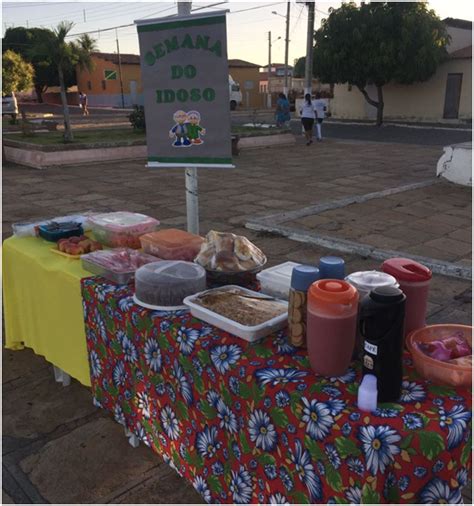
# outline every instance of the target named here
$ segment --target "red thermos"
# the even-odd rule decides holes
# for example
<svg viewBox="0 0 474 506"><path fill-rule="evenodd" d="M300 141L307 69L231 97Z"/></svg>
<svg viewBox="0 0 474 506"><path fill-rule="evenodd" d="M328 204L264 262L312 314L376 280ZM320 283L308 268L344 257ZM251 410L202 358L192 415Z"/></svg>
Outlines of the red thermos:
<svg viewBox="0 0 474 506"><path fill-rule="evenodd" d="M426 317L429 287L432 274L430 269L423 265L415 261L405 258L393 258L385 261L382 265L382 271L395 277L400 285L400 289L405 293L406 297L405 332L405 337L412 331L426 326Z"/></svg>

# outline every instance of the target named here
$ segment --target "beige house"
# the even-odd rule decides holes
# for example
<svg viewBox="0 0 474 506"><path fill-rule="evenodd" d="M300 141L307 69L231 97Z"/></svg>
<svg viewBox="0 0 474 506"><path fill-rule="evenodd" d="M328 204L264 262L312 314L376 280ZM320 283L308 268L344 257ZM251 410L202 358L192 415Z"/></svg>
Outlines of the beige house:
<svg viewBox="0 0 474 506"><path fill-rule="evenodd" d="M448 49L449 56L448 60L441 64L434 75L428 81L407 85L389 84L383 87L384 99L384 119L430 122L466 122L472 119L472 25L470 21L448 18L444 20L451 39ZM330 107L333 118L360 119L376 119L376 109L367 103L360 91L355 87L345 84L334 86L334 97L331 101ZM377 94L375 86L367 86L368 95L376 100Z"/></svg>

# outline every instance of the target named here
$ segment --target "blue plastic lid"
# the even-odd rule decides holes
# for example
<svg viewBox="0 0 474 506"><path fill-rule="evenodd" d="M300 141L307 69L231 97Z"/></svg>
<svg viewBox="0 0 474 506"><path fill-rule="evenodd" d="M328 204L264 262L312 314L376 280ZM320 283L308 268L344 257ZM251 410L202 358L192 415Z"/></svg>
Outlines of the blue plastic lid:
<svg viewBox="0 0 474 506"><path fill-rule="evenodd" d="M330 266L335 265L340 265L345 263L343 259L341 257L331 256L320 257L320 265L323 264Z"/></svg>
<svg viewBox="0 0 474 506"><path fill-rule="evenodd" d="M344 279L345 265L344 259L334 256L326 256L320 258L319 266L321 279L331 278L338 279Z"/></svg>
<svg viewBox="0 0 474 506"><path fill-rule="evenodd" d="M293 268L291 279L291 288L300 291L306 292L310 288L311 284L319 279L319 269L316 267L308 265L299 265Z"/></svg>

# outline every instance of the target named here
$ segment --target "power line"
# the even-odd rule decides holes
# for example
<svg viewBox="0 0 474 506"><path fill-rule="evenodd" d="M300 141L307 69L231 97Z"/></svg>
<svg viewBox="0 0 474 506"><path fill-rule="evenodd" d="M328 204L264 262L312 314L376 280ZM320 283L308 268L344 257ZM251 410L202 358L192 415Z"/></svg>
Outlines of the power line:
<svg viewBox="0 0 474 506"><path fill-rule="evenodd" d="M67 37L76 37L81 35L106 32L112 30L128 27L133 26L135 26L135 23L130 23L128 24L106 28L101 29L97 29L85 32L67 35ZM152 16L174 9L174 6L170 7L168 7L168 8L151 14L144 17L145 20L148 17Z"/></svg>
<svg viewBox="0 0 474 506"><path fill-rule="evenodd" d="M86 34L91 34L100 32L100 33L112 30L133 26L135 26L135 23L128 24L112 27L102 29L98 29L92 30L85 32L68 35L66 37L75 37ZM287 2L276 2L278 3L260 5L251 8L243 9L236 11L232 11L228 14L234 14L263 8L267 7L271 7L277 5ZM161 11L156 12L144 17L145 20L148 17L168 11L175 8L173 6ZM202 7L202 9L210 7L216 4L210 4L210 5ZM219 2L222 3L227 3L225 2Z"/></svg>

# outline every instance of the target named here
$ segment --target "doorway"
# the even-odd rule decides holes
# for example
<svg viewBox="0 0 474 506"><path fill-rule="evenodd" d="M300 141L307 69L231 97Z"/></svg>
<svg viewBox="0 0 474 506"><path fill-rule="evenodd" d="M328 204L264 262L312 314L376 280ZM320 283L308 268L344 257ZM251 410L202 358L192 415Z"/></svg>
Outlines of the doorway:
<svg viewBox="0 0 474 506"><path fill-rule="evenodd" d="M460 98L462 83L463 73L449 73L447 77L445 98L443 118L446 119L458 119Z"/></svg>

